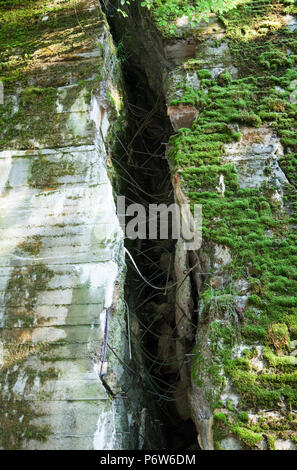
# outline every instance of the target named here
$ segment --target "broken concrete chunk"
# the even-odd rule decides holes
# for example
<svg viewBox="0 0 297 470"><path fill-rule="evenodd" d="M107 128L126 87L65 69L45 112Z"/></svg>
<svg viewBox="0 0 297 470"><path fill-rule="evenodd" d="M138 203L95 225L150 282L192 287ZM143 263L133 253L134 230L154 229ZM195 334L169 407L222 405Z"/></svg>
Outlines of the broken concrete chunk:
<svg viewBox="0 0 297 470"><path fill-rule="evenodd" d="M168 115L170 119L172 125L175 131L177 131L181 128L191 128L194 121L198 115L198 110L194 106L188 105L179 104L178 106L170 106L168 109Z"/></svg>

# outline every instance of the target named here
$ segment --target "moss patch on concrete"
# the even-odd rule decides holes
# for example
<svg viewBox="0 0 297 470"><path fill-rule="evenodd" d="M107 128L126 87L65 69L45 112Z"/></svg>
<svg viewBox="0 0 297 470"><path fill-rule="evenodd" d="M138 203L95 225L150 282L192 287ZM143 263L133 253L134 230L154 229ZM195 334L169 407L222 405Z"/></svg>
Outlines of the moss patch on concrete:
<svg viewBox="0 0 297 470"><path fill-rule="evenodd" d="M246 2L221 17L226 29L225 38L218 40L203 39L197 50L196 58L183 63L185 82L173 83L168 95L174 97L170 106L194 105L199 114L191 129L181 129L170 139L168 156L174 173L178 176L182 188L192 204L203 204L203 250L212 258L215 244L229 249L232 261L221 269L219 275L225 279L224 288L206 287L203 297L203 316L199 324L198 340L192 370L192 380L204 392L213 410L223 407L219 400L228 380L239 397L238 408L228 426L228 433L236 436L245 448L257 448L264 439L270 449L278 435L271 427L268 431L260 420L255 428L251 423L240 424L239 413L253 410L259 414L261 410L273 409L280 413L285 408L284 419L286 423L297 405L296 357L290 355L289 342L297 339L297 289L295 216L296 202L296 147L297 103L291 96L297 77L296 68L296 31L286 26L287 15L297 13L294 2L282 2L253 0ZM290 181L284 190L284 206L273 197L279 186L270 178L271 167L263 168L267 180L259 187L240 187L235 163L226 162L226 143L242 141L242 127L260 129L253 133L255 143L261 144L261 129L267 125L278 136L284 149L284 156L279 157L280 166ZM218 48L227 41L232 63L237 69L237 79L227 69L215 76L211 72L215 60L205 69L204 46ZM244 310L244 318L239 322L235 299L240 295L237 283L245 279L249 286L248 302ZM216 436L218 447L226 424L225 419L215 419L215 427L220 437ZM187 81L186 72L196 75L200 85L193 87ZM290 432L282 434L283 438L296 436L296 429L288 423ZM261 358L264 367L259 371L254 365L255 358ZM236 354L236 345L247 345L245 353ZM263 347L262 353L250 351L257 346ZM220 177L224 182L224 195L220 191ZM203 333L209 338L209 345L204 344Z"/></svg>

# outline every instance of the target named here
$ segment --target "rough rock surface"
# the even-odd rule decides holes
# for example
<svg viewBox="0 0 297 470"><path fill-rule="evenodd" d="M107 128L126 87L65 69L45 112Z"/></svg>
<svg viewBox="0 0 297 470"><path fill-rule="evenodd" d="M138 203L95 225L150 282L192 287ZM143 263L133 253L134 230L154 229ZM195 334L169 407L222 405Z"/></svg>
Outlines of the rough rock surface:
<svg viewBox="0 0 297 470"><path fill-rule="evenodd" d="M86 0L79 2L38 2L17 10L0 11L7 16L7 29L0 38L11 46L14 40L14 14L19 14L19 19L24 25L23 47L31 48L28 60L19 60L22 52L16 45L13 51L6 50L7 68L4 72L4 97L0 159L0 350L1 354L0 407L0 447L6 449L113 449L136 448L143 446L148 422L140 391L134 388L128 398L125 392L131 388L132 380L123 367L127 352L126 317L123 295L125 267L122 232L116 214L111 177L110 153L112 149L110 131L121 118L122 100L121 75L109 29L96 1ZM102 365L104 344L113 348L117 357L109 350ZM105 340L107 314L109 321L107 344ZM32 45L32 39L35 35L38 40Z"/></svg>
<svg viewBox="0 0 297 470"><path fill-rule="evenodd" d="M176 200L181 192L191 204L203 204L203 242L201 248L188 256L181 256L178 242L175 263L177 278L185 271L185 263L196 270L192 273L192 305L186 287L177 290L177 304L186 305L185 314L191 326L196 321L189 399L193 420L196 425L200 446L205 449L296 449L296 357L288 345L296 340L296 176L296 19L296 2L252 0L248 2L234 2L235 7L217 17L211 13L209 23L201 19L204 13L189 2L183 2L178 13L171 11L169 1L151 5L148 14L135 5L129 9L129 28L135 45L135 63L142 63L152 89L166 97L167 109L175 132L169 142L167 153ZM182 119L184 110L196 110L189 120ZM140 24L144 32L141 40L135 41ZM178 350L179 359L185 351ZM158 44L158 54L152 44Z"/></svg>
<svg viewBox="0 0 297 470"><path fill-rule="evenodd" d="M201 281L197 284L199 314L192 366L192 392L189 392L193 419L196 424L200 446L204 449L296 449L296 369L295 355L290 353L289 342L296 337L296 275L286 265L289 254L283 246L292 246L291 253L296 253L292 202L296 200L296 186L288 171L288 163L296 151L296 107L291 106L292 80L296 75L291 48L284 52L281 61L273 63L274 58L281 55L282 42L285 35L296 51L296 38L286 33L287 19L285 6L270 2L260 13L257 0L251 2L247 12L238 7L223 18L225 32L221 28L219 40L216 32L201 24L197 38L195 58L188 59L177 54L178 68L170 70L167 97L173 128L177 130L175 116L171 107L195 106L198 112L190 131L182 128L170 141L169 158L175 181L178 173L181 189L191 202L203 204L203 244L197 255L200 260L199 270L209 272L202 288ZM247 70L239 55L245 47L244 60L249 61L258 40L262 42L258 55ZM266 82L265 92L255 77L264 75ZM239 30L238 17L247 13L246 19L240 18L247 31ZM284 88L277 89L274 83L286 76ZM244 37L248 34L251 42L254 34L255 45L246 46ZM291 119L283 128L282 114ZM267 30L261 30L261 21L266 23ZM280 247L278 257L275 256L276 245ZM269 23L273 31L269 34Z"/></svg>
<svg viewBox="0 0 297 470"><path fill-rule="evenodd" d="M175 306L176 344L172 345L172 328L163 328L158 346L159 359L170 353L173 372L179 370L176 392L183 391L175 406L182 420L193 419L201 449L296 449L297 396L296 391L297 342L296 297L296 183L296 101L297 79L296 2L267 0L233 1L236 6L218 17L210 12L208 22L186 1L181 5L178 18L167 5L151 3L149 11L133 1L129 6L114 0L116 7L127 10L128 16L113 20L125 32L125 45L138 78L144 73L154 96L163 95L174 132L166 149L176 201L203 205L203 242L200 248L186 253L181 240L177 243L173 270L178 285ZM61 0L52 3L45 0L24 15L24 8L14 12L23 26L22 49L15 31L15 19L4 10L5 27L0 28L2 70L5 94L0 141L0 231L1 381L1 448L116 449L143 447L148 435L154 434L152 447L158 446L158 432L152 433L151 416L124 365L127 347L124 299L124 268L123 239L115 213L110 178L111 129L123 126L121 75L108 29L97 2L81 0L77 8ZM109 322L108 346L112 346L107 363L102 363L108 314ZM136 337L142 334L135 318L130 327ZM133 395L124 400L121 392L133 389ZM191 345L191 364L184 358Z"/></svg>

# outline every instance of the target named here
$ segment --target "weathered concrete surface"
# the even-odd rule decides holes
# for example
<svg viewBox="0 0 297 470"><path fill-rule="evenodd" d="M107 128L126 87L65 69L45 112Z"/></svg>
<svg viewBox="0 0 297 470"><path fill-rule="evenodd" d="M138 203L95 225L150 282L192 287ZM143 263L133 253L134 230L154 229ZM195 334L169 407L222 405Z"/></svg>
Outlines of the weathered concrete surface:
<svg viewBox="0 0 297 470"><path fill-rule="evenodd" d="M46 350L42 357L29 357L25 365L35 371L34 383L29 385L24 366L17 366L16 382L6 393L13 392L15 399L36 400L39 396L38 407L46 415L34 420L39 425L49 424L56 432L43 444L44 448L80 448L105 447L107 443L96 429L102 406L110 413L112 408L105 390L100 381L95 366L102 347L106 309L112 307L114 285L123 267L122 236L115 213L111 184L106 174L104 144L98 140L97 147L93 146L43 150L39 152L1 152L1 163L7 170L7 177L1 181L1 247L0 252L1 274L1 312L2 340L4 344L4 364L6 359L5 343L13 330L20 343L31 342L35 345L53 343L57 346L49 354ZM76 171L57 180L57 189L45 191L30 187L28 179L32 162L41 156L53 162L70 160ZM56 377L41 384L39 378L40 371L43 375L54 365ZM44 272L48 275L44 283L37 285L38 279ZM40 448L40 444L30 440L29 448ZM2 385L5 389L6 381L5 376ZM37 250L30 254L30 247Z"/></svg>
<svg viewBox="0 0 297 470"><path fill-rule="evenodd" d="M35 57L41 57L43 63L38 62L39 74L32 71L29 80L34 87L24 89L21 85L6 93L5 104L15 103L4 110L11 119L19 119L11 135L6 132L0 155L0 350L1 371L0 392L0 447L6 449L113 449L136 448L144 442L144 436L139 437L137 416L142 412L142 398L136 389L132 390L132 408L129 400L120 396L131 387L131 378L123 367L127 352L126 323L123 290L125 267L122 232L116 214L112 185L109 176L112 141L108 134L120 115L122 96L121 79L115 51L108 28L96 2L87 0L78 5L80 18L85 14L89 15L89 24L84 23L87 41L73 57L54 56L46 49L36 50ZM106 314L109 314L109 332L107 340L117 354L117 358L108 350L104 368L108 392L99 377L106 327ZM73 7L66 13L73 16L73 21L63 33L65 44L71 34L82 35ZM77 70L84 70L84 80L81 84ZM46 104L43 97L49 93L52 97ZM48 37L55 37L55 28ZM118 394L112 400L110 393ZM36 88L44 85L51 88Z"/></svg>

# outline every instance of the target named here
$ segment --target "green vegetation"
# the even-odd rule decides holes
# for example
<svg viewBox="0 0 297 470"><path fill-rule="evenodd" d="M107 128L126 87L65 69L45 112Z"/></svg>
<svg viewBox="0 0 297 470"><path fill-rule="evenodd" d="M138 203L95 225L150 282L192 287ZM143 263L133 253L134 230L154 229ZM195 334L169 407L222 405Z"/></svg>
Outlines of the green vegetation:
<svg viewBox="0 0 297 470"><path fill-rule="evenodd" d="M41 155L33 160L31 167L31 174L29 180L29 185L35 188L45 189L49 190L54 188L58 185L57 178L61 178L61 177L75 174L75 168L74 164L70 161L68 161L64 158L59 161L51 161L43 155Z"/></svg>
<svg viewBox="0 0 297 470"><path fill-rule="evenodd" d="M221 14L233 8L237 5L245 1L246 0L141 0L141 6L149 10L159 30L163 36L174 36L178 29L176 22L177 18L187 17L190 25L194 30L202 19L208 21L210 16L214 14ZM122 0L117 10L123 17L127 17L129 14L129 9L125 9L123 5L130 5L132 0Z"/></svg>
<svg viewBox="0 0 297 470"><path fill-rule="evenodd" d="M269 329L269 336L272 343L277 353L281 352L283 349L287 350L289 345L290 339L288 328L286 324L278 323L273 323Z"/></svg>
<svg viewBox="0 0 297 470"><path fill-rule="evenodd" d="M34 311L39 292L46 289L48 282L53 276L53 272L43 265L35 265L25 267L14 268L7 285L5 296L5 309L4 318L5 328L2 333L2 338L4 345L3 353L4 361L1 367L0 392L0 420L1 424L0 439L0 446L5 449L16 450L22 449L26 440L33 439L39 441L45 441L51 431L50 427L46 425L41 426L34 424L33 419L42 416L40 410L25 398L21 400L14 392L14 387L20 376L20 366L22 369L23 379L28 391L37 378L41 384L48 380L54 380L58 378L59 371L53 367L44 368L28 366L28 362L33 365L41 353L46 357L50 350L56 347L56 343L34 343L31 339L32 327L42 323ZM39 253L41 246L40 237L34 237L19 244L17 249L34 256ZM16 324L21 328L15 328Z"/></svg>
<svg viewBox="0 0 297 470"><path fill-rule="evenodd" d="M86 60L81 60L80 54L96 48L99 36L103 26L101 10L96 10L96 14L85 8L85 0L76 1L74 6L73 0L57 0L53 2L49 0L0 2L0 79L4 85L4 103L1 107L0 128L0 148L26 148L45 147L63 146L65 142L80 143L79 136L67 121L69 114L57 111L57 104L68 109L78 96L80 89L85 88L85 100L89 102L93 90L97 89L102 76L102 65L108 52L101 50L101 56ZM61 94L57 89L71 84L75 84ZM84 135L84 144L89 142Z"/></svg>
<svg viewBox="0 0 297 470"><path fill-rule="evenodd" d="M25 400L20 401L12 398L9 400L0 398L0 419L1 423L0 438L0 447L7 450L18 450L22 449L24 441L31 439L42 442L46 440L51 431L49 426L42 426L42 427L31 424L31 419L40 417L42 415L33 409L29 403Z"/></svg>
<svg viewBox="0 0 297 470"><path fill-rule="evenodd" d="M173 96L178 86L181 97L170 102L170 106L187 105L195 106L199 114L191 129L181 129L171 138L168 154L173 172L178 174L181 187L192 204L203 204L203 251L212 258L214 244L229 248L232 261L221 268L220 276L225 278L225 289L213 288L207 284L203 295L203 310L192 367L192 382L204 390L206 398L215 412L215 432L216 448L220 447L219 441L229 433L237 437L245 448L257 448L264 439L272 450L275 440L279 436L272 424L269 428L263 421L255 426L249 422L248 412L272 409L282 413L283 407L287 410L283 418L286 424L290 418L290 411L297 408L297 391L296 358L290 355L289 342L297 338L297 272L296 267L297 255L294 210L297 206L296 177L297 127L297 104L290 98L297 78L296 68L297 48L296 32L288 30L284 21L285 15L297 13L295 2L249 0L219 17L226 28L226 39L213 39L212 47L216 48L228 41L230 57L229 62L237 67L237 76L231 76L228 68L214 79L209 70L216 64L210 61L208 70L205 66L207 60L204 50L205 39L201 38L196 56L183 64L184 69L199 79L200 87L192 86L186 81L173 84L168 96ZM272 176L271 163L268 159L263 170L266 180L260 187L244 188L240 187L236 166L228 161L226 145L248 139L255 144L263 145L263 127L270 128L279 137L284 149L284 155L279 157L281 167L287 176L290 184L284 187L284 208L274 196L278 187ZM247 279L249 286L249 296L243 319L239 321L236 309L237 281ZM240 405L233 410L229 403L218 406L226 377L240 398ZM289 428L282 430L282 437L291 438L296 431L290 422ZM234 352L237 344L246 344L246 349L239 354ZM252 130L248 136L242 136L243 125ZM252 163L246 170L253 176ZM263 364L261 369L257 369L257 360ZM223 177L224 189L219 188Z"/></svg>
<svg viewBox="0 0 297 470"><path fill-rule="evenodd" d="M12 327L15 325L26 327L31 327L38 324L38 319L34 313L34 309L39 292L45 289L48 283L53 276L53 272L44 265L32 265L34 266L15 267L10 275L5 294L5 326ZM29 254L35 256L39 253L41 246L41 239L38 237L26 241L20 244L17 249Z"/></svg>
<svg viewBox="0 0 297 470"><path fill-rule="evenodd" d="M188 17L189 23L194 28L203 18L207 21L211 13L222 13L232 8L243 0L198 0L194 1L188 0L185 1L181 0L155 0L152 2L149 0L142 1L142 6L150 9L157 26L162 33L162 34L167 36L174 35L177 29L175 22L176 19L184 16Z"/></svg>
<svg viewBox="0 0 297 470"><path fill-rule="evenodd" d="M40 352L44 352L49 348L46 343L33 344L30 340L30 329L39 322L34 312L37 297L39 292L46 288L48 281L52 278L53 274L48 268L42 265L14 268L8 283L5 295L5 328L2 335L4 342L4 363L1 368L0 417L1 424L0 441L0 446L6 449L21 449L24 442L29 439L44 441L51 430L48 426L38 426L30 422L41 414L26 399L20 401L13 392L13 388L19 376L19 366L23 366L23 370L26 377L26 386L31 385L37 376L41 382L57 378L59 372L52 368L43 371L24 366L26 360L35 356ZM34 255L40 251L41 241L38 236L19 245L18 249ZM23 328L13 328L16 324ZM6 393L4 385L8 386Z"/></svg>
<svg viewBox="0 0 297 470"><path fill-rule="evenodd" d="M232 427L232 430L235 435L239 437L239 438L242 442L248 448L253 448L259 443L260 443L263 438L262 434L258 433L256 433L246 428L237 425Z"/></svg>
<svg viewBox="0 0 297 470"><path fill-rule="evenodd" d="M29 77L36 77L36 84L44 86L42 81L51 80L52 84L66 80L68 65L59 65L59 59L63 56L67 60L75 60L76 54L82 50L96 44L96 34L102 27L102 16L93 15L84 6L84 0L77 0L75 4L79 21L78 23L73 0L22 0L14 2L10 1L0 3L0 79L4 81L5 88L8 92L16 81L29 86ZM47 76L39 77L43 62L52 63ZM91 76L83 71L78 63L77 75L80 79ZM93 36L83 26L92 24ZM94 65L90 64L93 68L95 73Z"/></svg>
<svg viewBox="0 0 297 470"><path fill-rule="evenodd" d="M25 149L17 157L28 173L29 196L43 198L69 177L75 175L84 179L84 162L77 161L66 146L94 144L94 125L89 119L89 107L92 94L97 92L103 79L108 78L111 90L107 100L112 107L109 114L118 117L122 103L117 93L120 88L120 74L111 37L107 33L107 27L100 8L91 9L89 0L18 0L0 1L0 79L4 84L4 103L1 107L0 126L0 149ZM48 381L57 379L59 375L59 361L65 360L65 344L62 340L49 343L42 340L42 334L46 339L46 324L54 324L53 317L46 318L46 308L40 308L40 294L51 292L49 284L55 273L45 265L36 263L40 262L43 239L41 235L34 235L26 238L16 246L11 267L3 301L5 306L1 339L3 346L3 364L1 360L0 395L0 447L6 449L23 449L29 440L45 442L53 430L42 424L43 402L51 398L43 385ZM116 333L112 343L117 345L125 326L119 323L120 316L116 315ZM77 291L77 300L72 299L74 304L80 304L78 297L86 294L87 287ZM44 147L61 151L33 151ZM124 322L125 308L122 304L121 315ZM114 136L110 133L110 146L114 144ZM102 39L104 32L104 44L98 45L98 39ZM67 194L69 199L75 199L80 196ZM54 226L65 227L64 222ZM22 257L24 265L19 265ZM119 301L124 297L122 292ZM123 119L122 126L127 123Z"/></svg>
<svg viewBox="0 0 297 470"><path fill-rule="evenodd" d="M41 236L37 235L32 237L32 239L23 242L18 245L18 248L22 251L30 255L34 256L39 255L42 244L41 240Z"/></svg>
<svg viewBox="0 0 297 470"><path fill-rule="evenodd" d="M47 439L51 432L51 428L47 425L40 426L32 423L34 419L43 416L37 405L33 406L27 399L21 399L12 391L19 377L19 367L22 366L27 389L32 385L37 378L41 384L48 380L54 380L58 378L59 371L53 367L49 367L42 370L29 367L25 367L25 361L36 356L41 353L46 354L52 348L56 347L56 343L41 343L35 344L29 341L24 342L24 336L19 338L10 331L9 335L6 339L4 353L4 363L1 368L0 415L1 428L0 433L0 446L5 449L10 450L18 450L22 449L25 441L32 439L43 442Z"/></svg>

